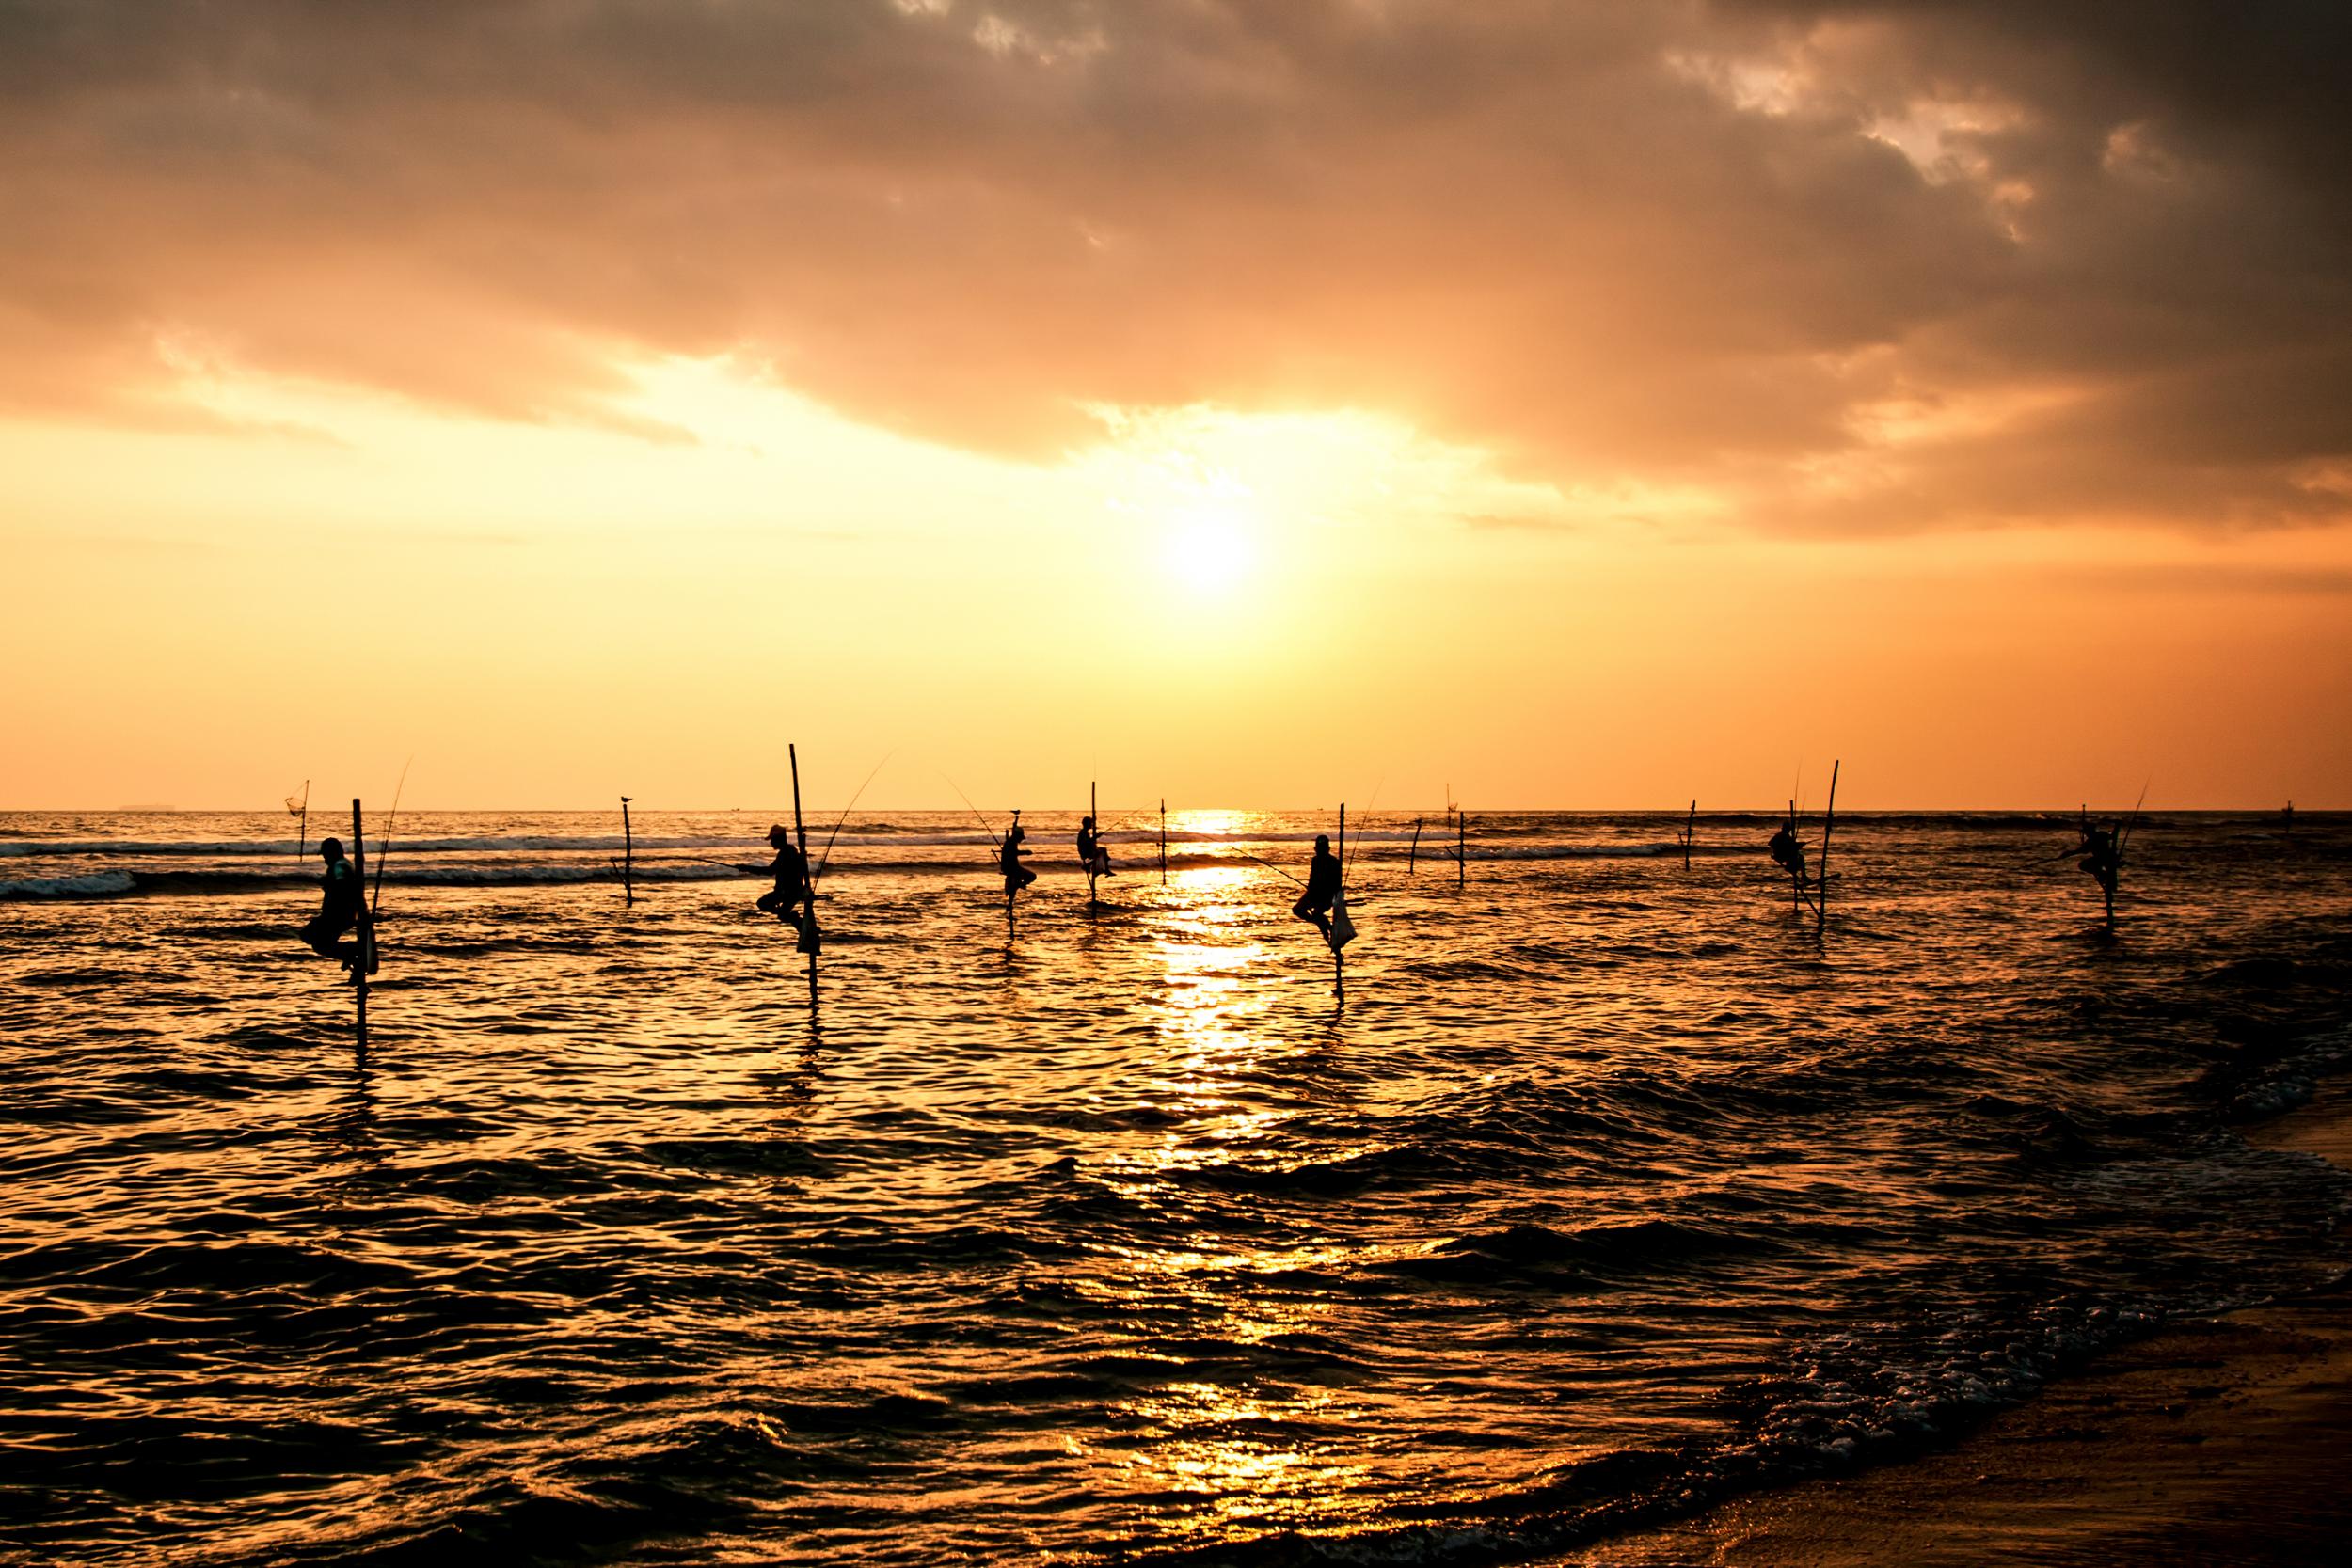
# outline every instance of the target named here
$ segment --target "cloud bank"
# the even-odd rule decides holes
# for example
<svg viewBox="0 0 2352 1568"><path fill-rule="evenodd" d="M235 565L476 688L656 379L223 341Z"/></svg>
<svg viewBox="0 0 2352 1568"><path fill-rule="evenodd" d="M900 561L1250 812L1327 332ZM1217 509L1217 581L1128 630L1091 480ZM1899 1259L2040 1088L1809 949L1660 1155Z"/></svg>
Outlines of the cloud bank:
<svg viewBox="0 0 2352 1568"><path fill-rule="evenodd" d="M306 0L0 0L0 412L163 424L203 417L174 388L207 365L367 388L499 419L612 421L631 356L731 355L864 421L986 451L1048 458L1099 436L1098 408L1368 409L1490 453L1511 473L1561 485L1694 495L1735 524L1803 534L2124 520L2223 530L2347 521L2352 496L2352 11L2322 3L1538 4L1535 0L524 0L331 6Z"/></svg>

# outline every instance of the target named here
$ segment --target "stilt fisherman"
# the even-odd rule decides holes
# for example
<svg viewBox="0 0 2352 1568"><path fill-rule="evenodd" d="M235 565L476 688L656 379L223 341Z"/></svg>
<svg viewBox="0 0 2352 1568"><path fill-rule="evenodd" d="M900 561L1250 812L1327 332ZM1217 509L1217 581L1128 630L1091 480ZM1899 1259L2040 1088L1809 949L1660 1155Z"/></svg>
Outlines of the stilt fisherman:
<svg viewBox="0 0 2352 1568"><path fill-rule="evenodd" d="M1793 804L1787 819L1769 842L1768 847L1773 861L1791 876L1796 888L1801 894L1809 881L1804 847L1797 837L1797 823Z"/></svg>
<svg viewBox="0 0 2352 1568"><path fill-rule="evenodd" d="M303 939L319 955L335 958L357 978L358 942L345 943L338 940L357 927L364 911L364 886L355 865L346 856L340 838L328 837L320 844L319 853L325 864L322 905L319 913L300 928Z"/></svg>
<svg viewBox="0 0 2352 1568"><path fill-rule="evenodd" d="M774 879L773 888L756 900L756 908L774 914L780 920L803 929L813 915L813 898L807 861L787 828L779 824L772 826L767 839L776 855L768 869Z"/></svg>
<svg viewBox="0 0 2352 1568"><path fill-rule="evenodd" d="M1006 900L1009 909L1017 895L1036 879L1036 872L1022 864L1021 860L1027 852L1024 847L1025 832L1019 821L1020 813L1015 809L1012 822L1000 847L999 864L1004 879Z"/></svg>
<svg viewBox="0 0 2352 1568"><path fill-rule="evenodd" d="M1102 845L1092 816L1083 816L1076 837L1077 857L1089 875L1110 876L1116 874L1111 867L1107 849Z"/></svg>
<svg viewBox="0 0 2352 1568"><path fill-rule="evenodd" d="M2078 844L2074 849L2061 852L2076 856L2078 868L2093 879L2103 893L2106 910L2106 922L2111 928L2114 919L2114 903L2118 887L2122 859L2122 842L2119 829L2113 822L2103 826L2093 824L2086 812L2077 822Z"/></svg>
<svg viewBox="0 0 2352 1568"><path fill-rule="evenodd" d="M1293 913L1295 918L1315 924L1327 942L1332 935L1331 911L1342 891L1342 863L1332 850L1327 834L1316 836L1308 879L1301 896L1294 905Z"/></svg>

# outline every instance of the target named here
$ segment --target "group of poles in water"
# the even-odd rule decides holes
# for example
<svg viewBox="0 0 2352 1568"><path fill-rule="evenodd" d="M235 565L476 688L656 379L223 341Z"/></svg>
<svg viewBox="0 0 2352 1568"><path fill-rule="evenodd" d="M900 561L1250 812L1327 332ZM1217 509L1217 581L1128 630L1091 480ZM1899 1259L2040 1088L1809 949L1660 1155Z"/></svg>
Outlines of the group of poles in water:
<svg viewBox="0 0 2352 1568"><path fill-rule="evenodd" d="M323 900L319 912L301 928L302 938L316 953L339 960L358 995L362 1030L368 980L380 967L373 928L384 879L380 855L372 892L366 873L360 800L352 801L352 842L348 848L335 836L322 840ZM818 958L822 946L816 912L817 887L830 860L831 843L813 865L800 800L796 748L789 748L794 798L794 824L771 826L767 840L775 856L765 870L773 886L756 898L755 907L794 928L796 951L806 956L811 1006L818 999ZM1344 892L1346 816L1343 803L1339 811L1339 850L1328 835L1317 834L1305 879L1256 855L1248 856L1298 883L1302 891L1291 910L1293 917L1314 926L1334 958L1334 990L1344 996L1343 949L1356 935ZM1835 817L1837 766L1834 764L1818 857L1809 863L1794 798L1766 850L1789 879L1794 911L1813 914L1817 935L1823 930L1832 879L1828 860ZM2060 856L2073 856L2104 894L2106 928L2114 929L2115 901L2124 853L2139 807L2124 819L2094 822L2086 805L2075 824L2078 843ZM1018 808L1002 834L965 799L995 847L995 864L1002 880L1009 942L1020 895L1037 879ZM1116 875L1089 787L1089 811L1081 818L1074 841L1076 859L1089 879L1088 907L1096 908L1096 879ZM621 798L625 858L614 863L628 899L633 903L633 836L627 796ZM1695 799L1678 843L1687 870L1695 835ZM1455 813L1457 879L1467 866L1466 818ZM1166 876L1166 803L1161 801L1160 870ZM308 785L303 797L286 801L302 818L307 837Z"/></svg>

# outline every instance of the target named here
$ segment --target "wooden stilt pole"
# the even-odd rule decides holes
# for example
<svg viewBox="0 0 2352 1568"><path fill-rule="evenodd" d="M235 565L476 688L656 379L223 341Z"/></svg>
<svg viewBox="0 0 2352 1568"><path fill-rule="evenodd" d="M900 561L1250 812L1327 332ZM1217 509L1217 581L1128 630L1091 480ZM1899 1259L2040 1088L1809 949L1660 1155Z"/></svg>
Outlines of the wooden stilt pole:
<svg viewBox="0 0 2352 1568"><path fill-rule="evenodd" d="M1801 913L1804 901L1804 879L1801 872L1792 869L1792 911ZM1791 798L1788 804L1788 828L1792 845L1796 843L1797 817L1794 799Z"/></svg>
<svg viewBox="0 0 2352 1568"><path fill-rule="evenodd" d="M1167 881L1167 817L1165 798L1161 798L1160 808L1159 863L1160 878L1163 886Z"/></svg>
<svg viewBox="0 0 2352 1568"><path fill-rule="evenodd" d="M633 837L628 808L632 798L624 796L619 799L624 821L625 853L623 867L625 903L633 907Z"/></svg>
<svg viewBox="0 0 2352 1568"><path fill-rule="evenodd" d="M1691 804L1689 816L1687 820L1683 845L1684 852L1684 870L1688 870L1690 866L1694 829L1696 801L1694 798Z"/></svg>
<svg viewBox="0 0 2352 1568"><path fill-rule="evenodd" d="M307 858L307 816L308 795L312 782L306 779L298 830L298 840L297 858L298 863Z"/></svg>
<svg viewBox="0 0 2352 1568"><path fill-rule="evenodd" d="M1418 842L1422 827L1422 819L1417 816L1413 839L1408 848L1408 878L1417 875L1417 857Z"/></svg>
<svg viewBox="0 0 2352 1568"><path fill-rule="evenodd" d="M1102 858L1102 847L1103 824L1099 814L1098 788L1096 781L1089 780L1089 817L1093 825L1091 836L1094 848L1088 862L1089 890L1089 906L1090 911L1099 907L1096 893L1096 868Z"/></svg>
<svg viewBox="0 0 2352 1568"><path fill-rule="evenodd" d="M2120 880L2122 847L2122 831L2120 825L2111 831L2114 858L2110 876L2101 880L2105 905L2105 928L2111 935L2115 929L2114 902L2116 885Z"/></svg>
<svg viewBox="0 0 2352 1568"><path fill-rule="evenodd" d="M1344 801L1339 807L1339 832L1337 856L1343 868L1342 884L1342 895L1343 899L1344 871L1346 863L1345 815ZM1333 949L1335 978L1335 996L1343 1002L1344 995L1343 951L1335 942Z"/></svg>
<svg viewBox="0 0 2352 1568"><path fill-rule="evenodd" d="M1457 894L1466 887L1466 815L1457 806L1455 812L1457 826Z"/></svg>
<svg viewBox="0 0 2352 1568"><path fill-rule="evenodd" d="M803 816L800 783L798 777L796 746L789 744L787 748L792 782L796 837L803 864L806 867L807 842ZM818 1006L818 954L812 950L808 955L807 974L810 1005L813 1013ZM807 876L804 868L803 879L803 919L813 924L815 918L813 879Z"/></svg>
<svg viewBox="0 0 2352 1568"><path fill-rule="evenodd" d="M356 884L362 894L355 938L352 972L355 996L358 1037L364 1043L367 1025L368 974L372 963L373 929L364 896L366 883L361 800L354 798L352 801L352 835L351 855Z"/></svg>
<svg viewBox="0 0 2352 1568"><path fill-rule="evenodd" d="M1840 765L1834 759L1833 773L1826 808L1823 839L1819 868L1816 895L1817 940L1824 933L1829 877L1829 850L1835 817L1835 796Z"/></svg>

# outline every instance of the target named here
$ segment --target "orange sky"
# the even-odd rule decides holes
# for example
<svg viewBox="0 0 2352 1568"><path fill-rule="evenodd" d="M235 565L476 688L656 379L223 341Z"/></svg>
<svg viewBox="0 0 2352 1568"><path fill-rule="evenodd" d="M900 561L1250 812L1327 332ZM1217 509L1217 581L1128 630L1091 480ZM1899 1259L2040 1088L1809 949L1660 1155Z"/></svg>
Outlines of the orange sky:
<svg viewBox="0 0 2352 1568"><path fill-rule="evenodd" d="M1099 775L1108 802L1429 804L1451 784L1474 807L1769 804L1842 757L1854 807L2117 804L2352 805L2352 162L2339 23L2288 8L1923 5L1699 4L902 0L154 8L97 2L0 9L0 544L9 559L0 806L264 805L294 787L381 794L413 752L412 805L747 804L778 800L784 741L800 741L815 799L837 800L888 750L875 805L954 804L944 773L988 801L1071 805Z"/></svg>

